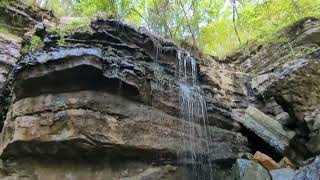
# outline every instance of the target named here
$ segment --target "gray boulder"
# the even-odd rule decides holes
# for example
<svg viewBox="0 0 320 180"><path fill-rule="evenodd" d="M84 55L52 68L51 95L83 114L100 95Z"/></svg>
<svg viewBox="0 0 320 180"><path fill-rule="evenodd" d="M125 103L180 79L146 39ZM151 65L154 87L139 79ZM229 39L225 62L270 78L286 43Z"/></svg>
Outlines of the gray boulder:
<svg viewBox="0 0 320 180"><path fill-rule="evenodd" d="M278 169L272 170L271 169L270 174L272 178L272 180L291 180L293 179L295 175L295 171L291 169L287 168L280 168L282 169Z"/></svg>
<svg viewBox="0 0 320 180"><path fill-rule="evenodd" d="M320 178L320 156L317 156L314 161L308 165L305 165L307 166L301 168L297 173L293 179L294 180L319 180Z"/></svg>
<svg viewBox="0 0 320 180"><path fill-rule="evenodd" d="M233 176L235 180L271 180L271 178L269 174L266 169L265 169L258 163L257 162L244 159L238 159L236 162L236 163L233 168Z"/></svg>
<svg viewBox="0 0 320 180"><path fill-rule="evenodd" d="M253 132L280 153L281 153L282 155L289 145L290 139L295 135L284 130L281 124L272 118L266 115L262 112L256 108L252 106L250 106L246 109L244 117L239 116L235 110L233 113L233 118L239 122L243 125L248 129Z"/></svg>

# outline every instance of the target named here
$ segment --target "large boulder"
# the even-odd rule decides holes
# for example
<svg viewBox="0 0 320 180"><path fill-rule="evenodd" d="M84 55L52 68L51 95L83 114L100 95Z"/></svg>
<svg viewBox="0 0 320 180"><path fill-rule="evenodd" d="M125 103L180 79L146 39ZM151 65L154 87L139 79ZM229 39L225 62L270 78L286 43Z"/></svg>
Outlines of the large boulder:
<svg viewBox="0 0 320 180"><path fill-rule="evenodd" d="M276 162L270 157L265 154L262 153L258 151L254 154L254 159L260 163L263 167L269 171L272 170L280 168L280 164L279 164Z"/></svg>
<svg viewBox="0 0 320 180"><path fill-rule="evenodd" d="M278 169L272 170L271 169L270 174L272 178L272 180L292 180L294 178L295 174L296 174L294 170L287 168L280 168L282 169Z"/></svg>
<svg viewBox="0 0 320 180"><path fill-rule="evenodd" d="M263 168L260 164L254 161L243 159L238 159L235 164L233 168L233 179L238 180L271 180L271 178L267 170Z"/></svg>
<svg viewBox="0 0 320 180"><path fill-rule="evenodd" d="M311 163L303 167L298 171L293 179L294 180L316 180L320 179L320 158L318 155Z"/></svg>
<svg viewBox="0 0 320 180"><path fill-rule="evenodd" d="M267 143L272 147L279 153L284 154L289 145L291 137L292 139L294 135L286 131L279 122L266 115L253 106L249 106L246 110L244 115L236 110L234 110L233 114L233 118L235 119Z"/></svg>

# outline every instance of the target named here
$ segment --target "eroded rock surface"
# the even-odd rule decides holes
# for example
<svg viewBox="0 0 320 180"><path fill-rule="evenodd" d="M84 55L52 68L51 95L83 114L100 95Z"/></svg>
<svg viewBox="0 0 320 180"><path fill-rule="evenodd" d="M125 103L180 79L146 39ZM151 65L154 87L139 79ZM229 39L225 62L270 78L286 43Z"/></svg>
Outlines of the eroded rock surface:
<svg viewBox="0 0 320 180"><path fill-rule="evenodd" d="M50 26L55 24L55 21L57 21L55 17L53 17L53 13L49 11L41 9L35 6L31 6L27 5L24 1L9 1L0 6L0 21L2 28L5 28L9 30L8 32L14 34L21 36L27 32L34 28L35 25L41 22L42 22Z"/></svg>
<svg viewBox="0 0 320 180"><path fill-rule="evenodd" d="M21 39L17 37L13 36L9 36L2 33L0 33L0 114L1 128L2 126L3 121L4 121L7 109L10 102L10 86L11 82L10 79L12 76L12 72L15 65L17 61L20 56L19 50L21 45Z"/></svg>
<svg viewBox="0 0 320 180"><path fill-rule="evenodd" d="M31 30L37 23L45 21L48 23L52 22L56 19L48 12L35 7L28 6L23 3L10 1L10 2L0 5L0 25L2 30L0 33L0 114L1 128L5 118L7 110L11 100L11 86L13 77L12 74L17 62L20 57L20 52L22 41L22 35L27 32Z"/></svg>
<svg viewBox="0 0 320 180"><path fill-rule="evenodd" d="M320 178L320 157L318 156L312 161L310 162L309 160L309 164L303 167L298 171L293 179L294 180L315 180Z"/></svg>
<svg viewBox="0 0 320 180"><path fill-rule="evenodd" d="M293 25L284 29L277 34L276 37L287 38L288 42L276 43L271 43L266 45L252 44L225 58L228 65L233 66L240 71L245 72L251 76L250 84L255 95L259 99L259 103L256 103L255 107L277 120L288 130L292 130L296 132L296 136L290 141L290 150L287 152L291 158L300 163L308 157L319 154L319 130L318 126L319 122L319 109L320 95L319 50L320 20L313 18L306 18L297 22ZM290 117L285 117L286 112Z"/></svg>
<svg viewBox="0 0 320 180"><path fill-rule="evenodd" d="M280 168L282 169L278 169L270 171L270 174L273 180L291 180L293 179L295 175L295 171L291 169L285 168Z"/></svg>
<svg viewBox="0 0 320 180"><path fill-rule="evenodd" d="M245 127L249 129L266 142L281 154L284 154L288 147L291 139L292 139L294 135L294 131L293 134L292 134L284 129L280 123L268 116L263 113L254 107L253 106L249 106L245 112L245 116L241 117L242 113L237 111L238 110L234 110L234 119L235 119L245 126Z"/></svg>
<svg viewBox="0 0 320 180"><path fill-rule="evenodd" d="M224 102L213 94L205 93L208 106L208 119L211 124L218 127L209 126L208 131L210 142L204 140L205 130L201 125L194 125L197 141L193 146L185 146L181 144L190 133L177 128L189 123L180 118L179 93L176 76L177 56L188 53L171 42L153 35L148 32L112 19L99 19L92 23L90 31L77 31L65 37L50 33L44 33L42 38L46 39L45 48L25 54L21 57L15 69L12 101L1 137L1 156L5 159L14 159L13 162L19 162L23 159L32 157L66 159L79 159L83 163L90 159L94 160L105 159L129 159L133 162L143 164L145 168L138 172L127 176L120 176L118 171L109 169L115 167L110 163L107 167L99 169L97 173L110 173L90 178L112 177L114 179L171 179L181 172L185 170L177 164L176 156L178 152L199 154L198 156L211 162L214 169L228 173L238 154L249 151L246 138L238 132L240 125L231 119L231 109L228 104L238 105L230 98L229 102ZM220 97L226 99L244 91L239 86L237 90L232 90L232 79L227 75L221 77L229 81L217 81L215 75L206 75L204 71L200 71L203 76L199 83L204 86L210 80L223 89L230 89L232 96L225 94ZM36 163L34 170L27 172L8 172L10 176L18 176L27 175L34 178L43 178L42 168L46 168L48 173L56 172L55 162L47 161L50 165L44 167L35 160L31 160ZM81 167L75 167L73 162L64 161L66 167L74 169L71 174L75 177L81 177ZM67 42L64 46L57 46L57 38L63 38ZM53 179L65 179L69 178L58 174L52 175ZM86 178L92 174L93 169L88 169ZM172 166L174 170L167 170L167 165ZM206 151L210 147L210 158ZM220 177L222 174L213 174ZM198 69L204 68L197 65ZM205 87L210 90L210 86Z"/></svg>
<svg viewBox="0 0 320 180"><path fill-rule="evenodd" d="M270 155L276 157L286 155L296 163L319 153L320 108L319 89L320 79L319 46L320 24L318 19L307 18L280 32L279 36L288 37L288 43L274 43L266 45L251 45L223 59L207 56L197 52L190 53L170 41L152 34L143 28L138 28L114 19L98 19L91 23L89 30L75 30L67 34L59 34L46 29L55 25L55 20L49 12L30 8L17 4L10 4L5 7L1 22L12 22L11 13L17 14L20 20L15 23L9 23L7 28L13 27L20 36L37 24L33 31L43 42L43 46L31 50L20 57L19 51L21 40L15 40L0 36L0 74L1 113L8 111L3 130L0 135L0 151L4 166L0 168L2 179L90 179L94 180L103 179L188 179L185 174L189 167L182 167L177 160L177 152L192 153L211 162L214 170L213 179L229 178L234 174L236 179L271 179L266 169L253 160L237 159L239 155L266 149L271 147ZM197 76L201 94L206 99L208 122L207 129L198 124L194 125L196 143L191 146L181 145L183 139L191 134L184 129L177 129L189 123L181 118L179 101L180 96L177 73L180 56L189 56L196 59ZM204 128L208 130L210 142L206 142ZM235 171L231 172L231 167L235 163ZM313 173L317 166L308 169ZM193 162L183 162L189 165ZM301 169L300 174L306 173Z"/></svg>
<svg viewBox="0 0 320 180"><path fill-rule="evenodd" d="M271 180L271 178L267 170L263 168L260 164L254 161L243 159L238 159L235 164L233 168L233 172L234 178L236 180Z"/></svg>

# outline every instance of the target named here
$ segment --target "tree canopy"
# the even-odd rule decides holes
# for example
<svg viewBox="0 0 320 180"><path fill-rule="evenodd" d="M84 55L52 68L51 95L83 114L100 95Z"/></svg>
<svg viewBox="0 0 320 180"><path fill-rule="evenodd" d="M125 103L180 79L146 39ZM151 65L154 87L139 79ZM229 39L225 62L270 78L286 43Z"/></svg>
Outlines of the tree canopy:
<svg viewBox="0 0 320 180"><path fill-rule="evenodd" d="M221 56L240 47L250 41L258 40L264 42L273 41L272 35L281 28L290 24L302 18L310 16L315 17L320 17L320 1L310 0L25 0L29 3L33 3L37 5L54 11L57 16L93 16L100 14L130 22L138 26L143 26L154 33L181 43L182 42L195 46L205 52Z"/></svg>

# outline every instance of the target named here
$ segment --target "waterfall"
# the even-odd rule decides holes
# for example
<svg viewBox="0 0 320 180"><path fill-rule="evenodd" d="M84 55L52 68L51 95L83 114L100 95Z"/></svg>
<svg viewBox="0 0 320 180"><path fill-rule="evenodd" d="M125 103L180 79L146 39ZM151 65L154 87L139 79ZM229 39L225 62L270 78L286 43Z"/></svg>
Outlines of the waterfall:
<svg viewBox="0 0 320 180"><path fill-rule="evenodd" d="M212 179L212 165L210 159L210 148L209 150L210 136L208 130L208 123L206 102L198 83L197 74L198 76L196 61L190 54L189 52L183 51L177 51L177 57L178 61L177 74L178 82L180 111L181 117L185 122L178 126L178 131L183 134L181 151L178 154L178 163L185 167L188 176L193 180L203 180Z"/></svg>

